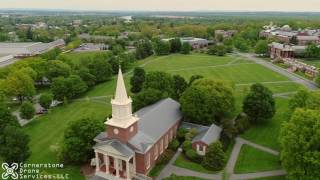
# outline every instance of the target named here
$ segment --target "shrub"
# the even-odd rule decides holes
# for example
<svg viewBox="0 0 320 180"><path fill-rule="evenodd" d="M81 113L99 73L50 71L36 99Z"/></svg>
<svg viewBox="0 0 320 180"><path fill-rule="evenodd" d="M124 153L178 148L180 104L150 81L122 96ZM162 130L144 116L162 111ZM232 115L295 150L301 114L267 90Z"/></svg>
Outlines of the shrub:
<svg viewBox="0 0 320 180"><path fill-rule="evenodd" d="M209 145L208 150L206 154L202 163L204 167L208 169L209 170L218 171L223 169L226 163L226 156L221 143L219 141L216 142Z"/></svg>
<svg viewBox="0 0 320 180"><path fill-rule="evenodd" d="M189 149L192 149L192 142L188 140L186 140L182 145L182 147L185 152Z"/></svg>
<svg viewBox="0 0 320 180"><path fill-rule="evenodd" d="M50 108L51 103L53 99L53 95L50 93L43 93L45 94L41 94L39 101L39 103L43 108L48 109Z"/></svg>
<svg viewBox="0 0 320 180"><path fill-rule="evenodd" d="M191 161L198 163L201 163L202 161L202 157L199 155L197 153L194 149L191 148L187 150L185 154L187 158Z"/></svg>
<svg viewBox="0 0 320 180"><path fill-rule="evenodd" d="M177 138L180 143L183 143L185 140L185 136L188 131L184 128L179 128L177 134Z"/></svg>
<svg viewBox="0 0 320 180"><path fill-rule="evenodd" d="M175 151L176 150L177 150L180 145L180 142L176 139L174 139L169 145L169 147L170 149Z"/></svg>
<svg viewBox="0 0 320 180"><path fill-rule="evenodd" d="M169 149L168 149L165 151L164 152L158 159L157 162L158 166L160 164L167 164L171 159L175 153L175 152Z"/></svg>
<svg viewBox="0 0 320 180"><path fill-rule="evenodd" d="M245 116L239 115L237 118L235 124L236 122L235 126L238 134L240 134L244 132L249 129L250 125L250 122L247 116L243 115Z"/></svg>
<svg viewBox="0 0 320 180"><path fill-rule="evenodd" d="M25 119L29 119L33 118L33 117L35 114L35 109L32 103L28 101L27 101L23 103L20 109L20 114L21 118Z"/></svg>
<svg viewBox="0 0 320 180"><path fill-rule="evenodd" d="M190 131L186 133L185 138L187 140L191 141L197 134L198 133L196 129L193 128L189 130Z"/></svg>

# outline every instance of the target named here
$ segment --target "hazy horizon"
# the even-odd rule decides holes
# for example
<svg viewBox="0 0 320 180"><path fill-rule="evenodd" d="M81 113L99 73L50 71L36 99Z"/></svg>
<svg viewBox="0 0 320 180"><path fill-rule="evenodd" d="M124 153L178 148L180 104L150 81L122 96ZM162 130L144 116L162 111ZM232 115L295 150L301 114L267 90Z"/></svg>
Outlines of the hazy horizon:
<svg viewBox="0 0 320 180"><path fill-rule="evenodd" d="M270 0L266 1L258 0L172 0L168 1L160 0L94 0L87 1L81 0L54 0L56 1L48 0L0 0L0 9L19 9L26 10L30 9L47 10L58 10L91 11L229 11L233 12L246 11L248 12L253 11L259 11L298 12L319 12L320 2L319 0L307 0L303 1L297 0Z"/></svg>

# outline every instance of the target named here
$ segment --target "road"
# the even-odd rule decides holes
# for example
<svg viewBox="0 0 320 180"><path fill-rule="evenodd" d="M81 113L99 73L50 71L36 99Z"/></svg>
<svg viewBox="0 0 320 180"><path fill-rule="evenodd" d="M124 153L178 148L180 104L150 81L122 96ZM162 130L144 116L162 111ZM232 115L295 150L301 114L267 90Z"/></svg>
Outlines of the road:
<svg viewBox="0 0 320 180"><path fill-rule="evenodd" d="M304 78L288 71L269 62L268 62L256 57L255 54L248 53L244 53L236 52L235 54L243 57L254 62L272 70L274 70L273 71L285 76L291 80L295 82L303 85L309 89L311 90L315 90L318 89L318 88L315 82L312 81Z"/></svg>

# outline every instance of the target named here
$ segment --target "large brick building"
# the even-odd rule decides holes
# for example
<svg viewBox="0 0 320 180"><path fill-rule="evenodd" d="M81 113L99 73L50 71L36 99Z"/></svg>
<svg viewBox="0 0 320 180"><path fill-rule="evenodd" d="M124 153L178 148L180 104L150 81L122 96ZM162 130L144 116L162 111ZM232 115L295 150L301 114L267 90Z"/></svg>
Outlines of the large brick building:
<svg viewBox="0 0 320 180"><path fill-rule="evenodd" d="M144 177L156 163L157 160L165 150L176 135L177 130L181 120L182 116L179 103L169 98L160 101L154 104L141 109L134 114L132 114L132 100L127 95L121 70L119 70L116 91L114 99L111 100L112 108L112 117L105 122L106 126L106 131L101 133L95 138L96 144L94 147L96 169L95 176L101 179L140 179L137 177Z"/></svg>

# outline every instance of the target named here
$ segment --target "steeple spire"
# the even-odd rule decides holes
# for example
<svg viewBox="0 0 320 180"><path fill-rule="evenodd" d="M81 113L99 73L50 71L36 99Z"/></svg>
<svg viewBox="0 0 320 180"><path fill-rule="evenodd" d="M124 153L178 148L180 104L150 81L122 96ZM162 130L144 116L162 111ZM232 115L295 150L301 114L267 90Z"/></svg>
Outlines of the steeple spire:
<svg viewBox="0 0 320 180"><path fill-rule="evenodd" d="M126 90L124 81L123 76L121 69L121 66L119 66L119 68L117 82L116 90L115 95L114 102L118 104L124 104L128 102L129 100Z"/></svg>

